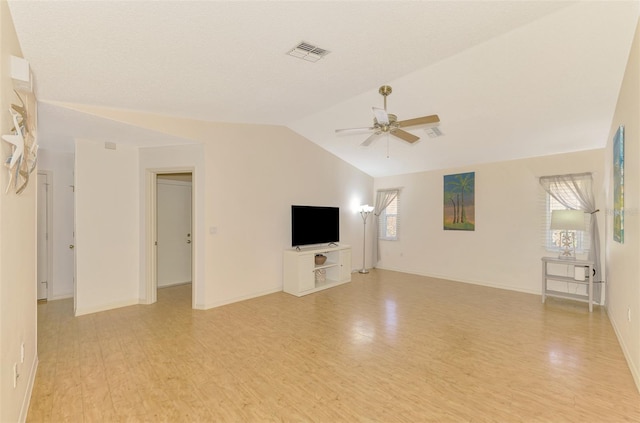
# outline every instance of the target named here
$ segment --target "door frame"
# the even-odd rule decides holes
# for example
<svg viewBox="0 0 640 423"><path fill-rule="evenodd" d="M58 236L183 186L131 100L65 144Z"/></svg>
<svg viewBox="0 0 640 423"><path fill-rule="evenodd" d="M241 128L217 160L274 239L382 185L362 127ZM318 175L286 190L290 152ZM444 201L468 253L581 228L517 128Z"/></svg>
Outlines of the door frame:
<svg viewBox="0 0 640 423"><path fill-rule="evenodd" d="M157 177L159 174L182 173L189 173L192 175L191 208L191 223L192 245L191 263L192 285L192 308L196 308L196 287L198 282L195 271L195 249L197 242L197 234L194 233L195 213L195 167L173 168L158 168L146 170L146 208L146 237L145 241L146 249L146 261L145 296L141 303L146 304L152 304L157 302L157 193Z"/></svg>
<svg viewBox="0 0 640 423"><path fill-rule="evenodd" d="M53 219L53 172L48 170L41 170L37 169L37 176L44 175L46 179L47 190L46 195L46 203L47 239L46 243L47 249L47 296L46 300L52 299L53 283L53 225L52 227ZM41 282L36 278L37 289L36 290L36 301L38 298L38 284ZM40 203L36 206L40 209ZM39 189L39 183L37 185Z"/></svg>

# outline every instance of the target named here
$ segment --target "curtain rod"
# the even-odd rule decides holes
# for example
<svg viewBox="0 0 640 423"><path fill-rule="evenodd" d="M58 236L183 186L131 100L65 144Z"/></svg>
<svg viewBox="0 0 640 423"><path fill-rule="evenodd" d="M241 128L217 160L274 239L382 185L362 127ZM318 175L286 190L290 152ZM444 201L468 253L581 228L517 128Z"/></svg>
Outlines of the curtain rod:
<svg viewBox="0 0 640 423"><path fill-rule="evenodd" d="M376 192L382 192L395 191L399 191L403 189L403 187L397 187L395 188L389 188L377 189Z"/></svg>
<svg viewBox="0 0 640 423"><path fill-rule="evenodd" d="M591 172L586 172L582 173L568 174L559 175L555 175L543 176L539 177L539 179L547 179L563 177L572 177L587 176L591 176L594 174Z"/></svg>

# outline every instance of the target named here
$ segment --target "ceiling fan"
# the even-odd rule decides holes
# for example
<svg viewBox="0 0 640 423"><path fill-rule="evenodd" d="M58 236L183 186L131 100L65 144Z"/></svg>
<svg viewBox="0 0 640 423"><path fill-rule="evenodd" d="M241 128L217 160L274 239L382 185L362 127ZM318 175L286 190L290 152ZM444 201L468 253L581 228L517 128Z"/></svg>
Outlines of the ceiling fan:
<svg viewBox="0 0 640 423"><path fill-rule="evenodd" d="M384 85L379 88L379 92L384 98L384 109L372 107L374 118L372 127L356 128L342 129L338 129L334 132L339 133L369 131L374 131L361 145L366 146L370 145L378 136L387 133L399 138L409 143L413 143L419 140L420 138L402 129L407 127L432 124L433 125L439 123L441 119L436 115L430 115L406 120L398 121L396 114L387 113L387 96L392 93L392 89L389 85Z"/></svg>

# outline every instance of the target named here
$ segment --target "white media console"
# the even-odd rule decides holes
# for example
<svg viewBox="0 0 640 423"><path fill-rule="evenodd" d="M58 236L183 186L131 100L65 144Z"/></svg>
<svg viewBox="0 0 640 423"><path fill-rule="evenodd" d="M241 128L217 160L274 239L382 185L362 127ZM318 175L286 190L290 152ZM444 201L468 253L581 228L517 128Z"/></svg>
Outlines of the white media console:
<svg viewBox="0 0 640 423"><path fill-rule="evenodd" d="M312 247L307 248L284 250L284 272L283 291L298 296L302 296L351 281L351 248L347 244L338 246ZM328 258L323 265L315 265L315 257L318 253L324 255Z"/></svg>

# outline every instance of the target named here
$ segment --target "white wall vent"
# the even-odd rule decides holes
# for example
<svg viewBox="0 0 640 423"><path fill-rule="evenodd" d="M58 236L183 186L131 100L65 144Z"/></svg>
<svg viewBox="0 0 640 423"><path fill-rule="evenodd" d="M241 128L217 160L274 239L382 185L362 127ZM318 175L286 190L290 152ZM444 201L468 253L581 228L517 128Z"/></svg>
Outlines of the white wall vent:
<svg viewBox="0 0 640 423"><path fill-rule="evenodd" d="M432 127L425 129L425 130L430 138L433 138L438 137L443 135L442 131L437 127Z"/></svg>
<svg viewBox="0 0 640 423"><path fill-rule="evenodd" d="M318 47L311 44L303 41L298 44L297 46L287 52L288 55L302 59L307 61L316 62L329 53L329 51Z"/></svg>

